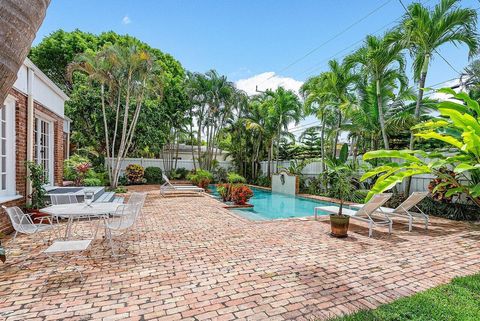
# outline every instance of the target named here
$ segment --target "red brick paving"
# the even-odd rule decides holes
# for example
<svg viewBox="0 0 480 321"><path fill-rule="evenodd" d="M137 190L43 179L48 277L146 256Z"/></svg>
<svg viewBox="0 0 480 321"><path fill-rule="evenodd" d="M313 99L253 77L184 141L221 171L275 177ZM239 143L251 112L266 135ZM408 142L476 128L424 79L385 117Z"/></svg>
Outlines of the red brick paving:
<svg viewBox="0 0 480 321"><path fill-rule="evenodd" d="M155 192L150 192L144 210L149 222L138 244L132 236L127 243L132 254L118 260L111 257L106 244L96 240L83 267L86 279L83 283L74 272L61 270L51 276L55 263L43 257L28 260L27 268L20 268L19 264L0 265L0 320L7 320L125 320L299 320L324 319L362 309L368 309L449 281L453 277L480 272L480 229L468 224L433 218L431 229L426 233L419 223L410 234L405 224L394 224L394 233L390 236L385 230L375 231L373 238L368 238L368 229L360 224L351 226L350 236L343 240L330 238L328 221L288 220L257 223L238 218L209 197L162 198ZM16 245L7 240L6 246L25 253L32 240L22 236ZM38 244L37 251L45 247Z"/></svg>

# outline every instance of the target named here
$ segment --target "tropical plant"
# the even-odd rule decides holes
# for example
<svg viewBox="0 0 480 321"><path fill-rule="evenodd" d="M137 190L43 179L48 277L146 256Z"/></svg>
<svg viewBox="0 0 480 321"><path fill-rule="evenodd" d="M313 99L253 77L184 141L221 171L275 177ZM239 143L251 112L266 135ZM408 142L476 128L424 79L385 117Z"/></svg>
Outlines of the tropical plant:
<svg viewBox="0 0 480 321"><path fill-rule="evenodd" d="M103 184L101 180L97 178L85 178L83 181L83 186L102 186Z"/></svg>
<svg viewBox="0 0 480 321"><path fill-rule="evenodd" d="M410 51L413 61L414 80L417 82L418 90L414 115L416 122L420 121L421 105L423 99L428 70L431 61L436 54L439 54L437 49L445 44L452 43L456 45L461 44L468 45L470 58L477 53L479 46L479 40L477 30L477 14L476 10L468 8L459 8L460 0L442 0L431 10L419 2L415 2L409 5L399 28L401 32L403 44ZM411 133L410 138L409 149L414 149L415 135ZM412 179L408 178L406 186L406 193L409 194Z"/></svg>
<svg viewBox="0 0 480 321"><path fill-rule="evenodd" d="M391 151L383 150L368 152L363 157L364 161L379 158L394 158L401 159L401 163L392 162L379 166L363 175L362 181L380 174L369 193L367 199L378 193L390 189L407 177L428 173L433 174L443 181L433 191L443 188L447 188L445 196L465 194L471 201L480 207L480 182L479 178L480 164L480 110L479 103L471 98L465 93L456 93L450 89L443 89L438 92L446 93L456 100L463 101L465 104L449 100L442 101L437 105L441 118L434 119L417 125L413 128L416 137L427 140L431 139L441 141L449 145L450 149L443 153L433 152L428 153L420 150L413 150ZM449 169L454 172L455 176L449 174Z"/></svg>
<svg viewBox="0 0 480 321"><path fill-rule="evenodd" d="M335 198L340 199L340 204L339 208L338 215L343 215L343 207L345 200L350 199L356 188L352 183L352 179L353 173L351 168L347 166L342 164L343 165L336 165L330 173L331 178L329 188L330 194Z"/></svg>
<svg viewBox="0 0 480 321"><path fill-rule="evenodd" d="M27 162L26 164L29 174L28 178L31 183L32 187L32 191L30 195L28 195L29 202L28 207L37 210L46 207L46 203L45 199L47 192L44 186L48 183L45 176L45 171L43 166L34 162Z"/></svg>
<svg viewBox="0 0 480 321"><path fill-rule="evenodd" d="M227 176L227 181L232 184L242 183L246 183L246 179L242 176L236 173L232 172L229 172Z"/></svg>
<svg viewBox="0 0 480 321"><path fill-rule="evenodd" d="M235 205L245 205L248 201L253 195L253 192L248 186L240 184L241 185L234 185L231 189L231 198Z"/></svg>
<svg viewBox="0 0 480 321"><path fill-rule="evenodd" d="M227 202L231 200L231 192L232 184L218 184L217 186L217 190L218 194L222 197L222 201L224 202Z"/></svg>
<svg viewBox="0 0 480 321"><path fill-rule="evenodd" d="M72 77L75 71L80 71L86 74L92 82L100 85L101 102L106 152L108 160L107 165L111 186L116 188L120 174L120 166L131 147L139 117L146 97L159 94L159 90L162 83L161 78L156 76L155 69L159 68L150 53L134 46L130 47L125 47L117 45L110 45L98 52L88 51L77 56L75 61L69 65L69 73ZM108 120L107 112L114 112L115 120L112 125Z"/></svg>
<svg viewBox="0 0 480 321"><path fill-rule="evenodd" d="M196 185L202 188L207 189L211 181L212 183L213 177L212 173L206 170L201 169L197 169L197 170L187 175L187 179L189 180Z"/></svg>
<svg viewBox="0 0 480 321"><path fill-rule="evenodd" d="M362 47L345 59L348 65L360 67L360 73L368 77L375 86L376 94L376 101L378 112L378 119L385 149L389 149L389 142L385 122L385 106L382 93L382 89L385 84L398 83L399 91L402 91L407 84L408 80L404 73L405 65L405 59L402 53L403 47L397 40L399 34L390 32L381 37L369 35L367 36L363 47Z"/></svg>
<svg viewBox="0 0 480 321"><path fill-rule="evenodd" d="M89 162L82 162L75 165L75 171L76 175L75 180L75 186L82 186L87 175L92 166L91 165Z"/></svg>
<svg viewBox="0 0 480 321"><path fill-rule="evenodd" d="M0 40L2 44L0 47L0 100L2 102L6 99L7 95L17 78L17 73L21 66L23 64L38 30L45 17L46 12L51 0L32 1L26 0L2 0L0 3L0 12L2 12L2 17L0 20Z"/></svg>
<svg viewBox="0 0 480 321"><path fill-rule="evenodd" d="M143 167L141 165L135 164L131 164L126 167L125 174L130 184L139 184L144 183L144 176L145 172Z"/></svg>

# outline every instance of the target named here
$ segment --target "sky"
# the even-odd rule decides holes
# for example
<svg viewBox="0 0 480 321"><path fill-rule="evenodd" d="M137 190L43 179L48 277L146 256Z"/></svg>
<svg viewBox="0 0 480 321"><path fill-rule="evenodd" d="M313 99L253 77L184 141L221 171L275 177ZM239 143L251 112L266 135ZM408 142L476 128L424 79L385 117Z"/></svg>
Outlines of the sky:
<svg viewBox="0 0 480 321"><path fill-rule="evenodd" d="M297 90L306 79L325 70L327 61L332 58L341 58L359 47L367 34L380 35L393 26L404 12L399 0L218 0L101 0L52 0L43 24L37 34L34 44L40 42L42 38L59 29L70 31L75 29L95 33L112 30L120 34L128 34L134 36L156 48L173 55L187 70L203 72L213 69L226 76L249 94L254 94L256 85L261 89L282 87ZM432 62L427 81L427 87L456 77L468 63L468 52L466 48L447 45L440 48L439 52L453 65L453 69L437 56ZM462 6L480 8L480 0L462 0ZM428 6L434 6L439 0L421 0ZM405 5L411 4L412 0L403 0ZM309 123L308 118L302 125Z"/></svg>

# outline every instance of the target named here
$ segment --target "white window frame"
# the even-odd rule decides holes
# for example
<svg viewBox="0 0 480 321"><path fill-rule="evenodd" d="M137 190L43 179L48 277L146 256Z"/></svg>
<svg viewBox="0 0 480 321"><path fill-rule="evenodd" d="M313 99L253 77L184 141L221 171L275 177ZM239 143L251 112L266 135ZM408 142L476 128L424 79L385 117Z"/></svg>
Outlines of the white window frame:
<svg viewBox="0 0 480 321"><path fill-rule="evenodd" d="M39 126L36 128L41 128L40 122L44 122L48 124L48 137L49 135L48 144L48 154L49 152L48 159L49 159L47 171L48 173L48 184L45 184L45 186L54 186L54 161L55 163L54 154L54 144L55 140L54 133L54 122L51 118L36 111L35 114L35 122L34 127ZM35 158L37 164L41 164L40 149L41 148L37 148ZM35 143L38 147L40 144L40 136L37 132L36 139L37 140Z"/></svg>
<svg viewBox="0 0 480 321"><path fill-rule="evenodd" d="M8 95L2 107L5 108L6 132L6 190L0 190L0 196L13 196L17 194L16 189L16 153L15 149L16 143L16 129L15 114L16 100L12 95Z"/></svg>

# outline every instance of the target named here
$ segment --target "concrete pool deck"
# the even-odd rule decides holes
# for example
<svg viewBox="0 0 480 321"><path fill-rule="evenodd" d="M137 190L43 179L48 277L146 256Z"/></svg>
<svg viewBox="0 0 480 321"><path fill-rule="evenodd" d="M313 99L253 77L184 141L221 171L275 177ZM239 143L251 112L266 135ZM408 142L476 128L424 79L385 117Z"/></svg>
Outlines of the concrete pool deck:
<svg viewBox="0 0 480 321"><path fill-rule="evenodd" d="M389 235L385 229L375 230L372 238L368 238L368 229L361 223L351 224L350 237L341 240L330 237L328 220L290 220L254 222L239 218L210 197L185 197L161 198L157 186L136 186L129 189L150 191L144 209L149 224L136 247L133 236L127 243L135 254L119 259L112 259L107 244L95 241L84 265L85 282L81 282L76 274L62 271L54 275L49 275L55 268L55 262L40 257L29 260L28 269L15 265L0 265L0 320L124 320L299 320L324 319L376 306L448 282L451 278L480 272L480 227L469 223L457 222L432 217L430 230L426 231L416 224L413 231L408 233L406 224L395 223L393 235ZM30 237L20 236L16 245L9 239L1 242L8 248L14 247L16 252L27 253L33 241ZM46 247L41 244L36 244L36 252Z"/></svg>

